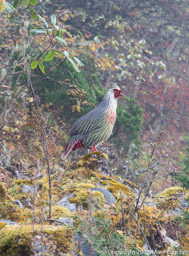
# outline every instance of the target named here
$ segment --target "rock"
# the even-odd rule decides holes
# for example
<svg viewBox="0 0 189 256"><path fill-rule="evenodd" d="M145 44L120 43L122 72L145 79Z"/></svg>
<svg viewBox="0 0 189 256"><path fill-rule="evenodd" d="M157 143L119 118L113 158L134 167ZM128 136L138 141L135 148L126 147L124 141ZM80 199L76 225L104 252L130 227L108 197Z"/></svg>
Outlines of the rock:
<svg viewBox="0 0 189 256"><path fill-rule="evenodd" d="M27 193L34 194L35 191L34 186L30 185L23 184L21 192L23 193Z"/></svg>
<svg viewBox="0 0 189 256"><path fill-rule="evenodd" d="M14 203L18 205L20 208L20 209L24 209L24 207L20 200L14 200Z"/></svg>
<svg viewBox="0 0 189 256"><path fill-rule="evenodd" d="M99 187L94 187L96 188L92 188L92 191L98 191L102 193L104 197L105 203L109 205L114 204L112 203L116 203L116 200L113 194L107 190L103 188Z"/></svg>
<svg viewBox="0 0 189 256"><path fill-rule="evenodd" d="M157 204L154 202L144 202L145 205L149 207L154 207L152 206L157 207Z"/></svg>
<svg viewBox="0 0 189 256"><path fill-rule="evenodd" d="M68 209L72 212L76 212L77 208L76 209L76 205L75 203L71 203L69 200L75 196L72 194L69 195L64 195L61 200L60 200L55 204L61 206L62 206Z"/></svg>
<svg viewBox="0 0 189 256"><path fill-rule="evenodd" d="M30 208L31 209L33 205L32 200L29 198L24 198L26 199L22 199L22 204L25 206L23 207Z"/></svg>
<svg viewBox="0 0 189 256"><path fill-rule="evenodd" d="M74 236L74 238L75 248L80 250L81 248L82 254L82 255L87 256L91 255L91 250L89 242L78 234L77 232ZM92 253L92 256L97 256L97 254L94 250ZM78 254L77 254L75 255L80 255Z"/></svg>
<svg viewBox="0 0 189 256"><path fill-rule="evenodd" d="M81 243L81 248L83 255L87 256L91 255L91 251L90 244L85 242L86 243ZM94 250L92 253L92 256L97 256L97 254Z"/></svg>
<svg viewBox="0 0 189 256"><path fill-rule="evenodd" d="M0 219L0 222L6 223L8 225L19 225L19 224L10 220L2 219Z"/></svg>
<svg viewBox="0 0 189 256"><path fill-rule="evenodd" d="M167 236L165 228L164 230L161 230L162 235L163 233L164 238L169 245L173 248L174 246L174 248L179 247L179 242L176 240L174 240Z"/></svg>
<svg viewBox="0 0 189 256"><path fill-rule="evenodd" d="M61 217L56 220L61 222L61 224L70 225L68 226L73 226L73 224L74 222L72 218L66 217Z"/></svg>
<svg viewBox="0 0 189 256"><path fill-rule="evenodd" d="M108 176L111 176L111 171L109 167L108 162L105 158L101 158L103 159L101 160L103 164L101 166L100 164L99 170L103 173L101 174L107 175L108 173Z"/></svg>

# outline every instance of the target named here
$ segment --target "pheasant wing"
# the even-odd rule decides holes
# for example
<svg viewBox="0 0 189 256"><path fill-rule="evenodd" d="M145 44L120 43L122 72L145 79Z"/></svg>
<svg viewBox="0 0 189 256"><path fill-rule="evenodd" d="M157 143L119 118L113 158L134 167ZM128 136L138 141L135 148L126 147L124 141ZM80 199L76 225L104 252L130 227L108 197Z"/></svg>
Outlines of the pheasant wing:
<svg viewBox="0 0 189 256"><path fill-rule="evenodd" d="M96 112L92 110L92 111L78 119L73 125L71 129L71 136L76 135L89 133L95 130L97 130L101 127L104 122L104 116L102 113L97 115L97 113Z"/></svg>

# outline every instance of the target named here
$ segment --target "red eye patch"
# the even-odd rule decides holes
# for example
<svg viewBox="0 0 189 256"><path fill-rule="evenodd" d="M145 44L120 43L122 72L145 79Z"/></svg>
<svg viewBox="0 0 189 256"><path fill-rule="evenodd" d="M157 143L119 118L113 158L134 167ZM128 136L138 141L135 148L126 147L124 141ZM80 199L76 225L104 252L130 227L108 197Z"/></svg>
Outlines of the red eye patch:
<svg viewBox="0 0 189 256"><path fill-rule="evenodd" d="M120 90L116 89L114 89L114 94L115 98L116 98L120 97L122 92L120 88Z"/></svg>

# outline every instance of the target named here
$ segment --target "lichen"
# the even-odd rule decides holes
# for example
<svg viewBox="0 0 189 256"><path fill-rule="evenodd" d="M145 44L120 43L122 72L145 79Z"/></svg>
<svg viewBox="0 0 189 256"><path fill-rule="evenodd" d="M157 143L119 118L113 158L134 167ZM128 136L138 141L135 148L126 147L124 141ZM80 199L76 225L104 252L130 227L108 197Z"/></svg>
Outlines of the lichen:
<svg viewBox="0 0 189 256"><path fill-rule="evenodd" d="M38 225L32 226L33 225L11 226L7 225L1 230L0 237L0 255L3 256L30 256L33 252L33 248L35 244L35 235L37 240L37 244L42 250L43 239L45 239L44 249L50 252L53 243L55 248L52 250L56 251L56 255L61 255L69 252L72 248L72 229L62 226L58 226L46 225L42 226ZM41 242L39 240L41 234ZM48 242L52 240L52 243ZM45 248L49 245L49 248Z"/></svg>

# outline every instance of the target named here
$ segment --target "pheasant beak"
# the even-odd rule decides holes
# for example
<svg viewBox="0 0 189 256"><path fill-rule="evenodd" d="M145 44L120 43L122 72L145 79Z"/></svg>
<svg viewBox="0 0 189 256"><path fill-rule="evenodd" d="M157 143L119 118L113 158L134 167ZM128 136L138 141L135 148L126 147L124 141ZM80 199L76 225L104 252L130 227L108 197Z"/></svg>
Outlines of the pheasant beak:
<svg viewBox="0 0 189 256"><path fill-rule="evenodd" d="M120 96L127 96L122 92L121 91Z"/></svg>

